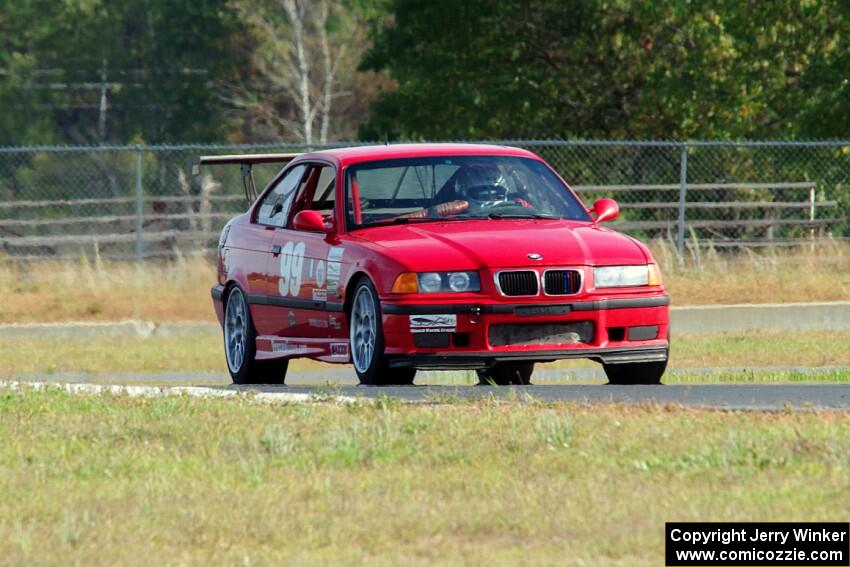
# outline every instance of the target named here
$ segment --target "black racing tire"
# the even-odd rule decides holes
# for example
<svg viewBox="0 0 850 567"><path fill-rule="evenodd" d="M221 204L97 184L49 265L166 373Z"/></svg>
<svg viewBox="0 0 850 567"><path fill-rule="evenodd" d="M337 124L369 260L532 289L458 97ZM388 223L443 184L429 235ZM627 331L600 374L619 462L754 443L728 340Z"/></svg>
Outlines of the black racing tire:
<svg viewBox="0 0 850 567"><path fill-rule="evenodd" d="M661 384L661 379L665 371L668 362L666 361L619 364L603 364L603 368L609 380L609 384L616 385L656 385Z"/></svg>
<svg viewBox="0 0 850 567"><path fill-rule="evenodd" d="M284 384L288 366L289 359L261 361L256 360L256 333L244 292L237 285L230 289L225 298L224 335L225 358L233 383L238 385L255 384Z"/></svg>
<svg viewBox="0 0 850 567"><path fill-rule="evenodd" d="M361 384L373 386L404 385L412 385L416 372L416 368L390 368L384 352L385 347L380 302L373 283L365 275L355 283L349 314L349 327L350 349L355 371Z"/></svg>
<svg viewBox="0 0 850 567"><path fill-rule="evenodd" d="M534 366L533 362L514 363L504 362L498 362L489 368L477 370L480 385L530 385Z"/></svg>

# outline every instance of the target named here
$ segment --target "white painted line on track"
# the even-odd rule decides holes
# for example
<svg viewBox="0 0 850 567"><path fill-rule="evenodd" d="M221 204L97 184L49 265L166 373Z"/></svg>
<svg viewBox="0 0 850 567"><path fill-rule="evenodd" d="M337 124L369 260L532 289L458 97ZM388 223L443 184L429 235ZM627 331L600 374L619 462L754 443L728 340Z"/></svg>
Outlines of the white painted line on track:
<svg viewBox="0 0 850 567"><path fill-rule="evenodd" d="M190 397L205 398L239 398L247 400L274 403L297 403L330 402L345 404L369 401L365 398L349 396L299 393L291 392L265 392L189 386L158 386L112 385L75 383L0 381L0 389L23 391L29 390L42 391L57 389L74 394L102 394L125 395L132 397L160 397L185 395Z"/></svg>

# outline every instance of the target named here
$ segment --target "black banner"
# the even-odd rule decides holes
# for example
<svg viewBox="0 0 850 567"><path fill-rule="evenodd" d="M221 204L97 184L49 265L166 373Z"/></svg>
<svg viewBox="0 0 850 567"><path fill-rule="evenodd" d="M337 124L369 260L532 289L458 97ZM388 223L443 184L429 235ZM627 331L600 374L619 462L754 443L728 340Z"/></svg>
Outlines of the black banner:
<svg viewBox="0 0 850 567"><path fill-rule="evenodd" d="M667 522L665 537L666 544L665 557L667 567L730 566L744 567L755 566L850 566L850 524L845 522L819 523L681 523Z"/></svg>

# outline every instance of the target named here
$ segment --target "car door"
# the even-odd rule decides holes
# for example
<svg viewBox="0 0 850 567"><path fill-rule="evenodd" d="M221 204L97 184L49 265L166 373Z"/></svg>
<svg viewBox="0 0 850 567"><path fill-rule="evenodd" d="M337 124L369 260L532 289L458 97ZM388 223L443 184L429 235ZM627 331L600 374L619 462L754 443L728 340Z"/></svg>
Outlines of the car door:
<svg viewBox="0 0 850 567"><path fill-rule="evenodd" d="M273 182L273 188L264 195L255 210L255 217L252 224L257 232L262 232L267 244L262 253L261 265L262 278L249 292L252 316L258 335L274 335L278 329L279 310L270 299L278 296L278 268L271 272L269 268L269 256L275 240L277 230L286 226L292 204L305 179L309 167L305 164L298 164L289 168Z"/></svg>
<svg viewBox="0 0 850 567"><path fill-rule="evenodd" d="M293 224L295 216L301 211L311 209L320 212L328 224L333 223L336 192L336 173L333 165L324 163L311 163L293 201L285 227L277 229L272 243L270 272L276 271L281 310L277 331L278 336L311 339L327 339L347 336L339 295L339 284L343 251L328 234L295 230Z"/></svg>

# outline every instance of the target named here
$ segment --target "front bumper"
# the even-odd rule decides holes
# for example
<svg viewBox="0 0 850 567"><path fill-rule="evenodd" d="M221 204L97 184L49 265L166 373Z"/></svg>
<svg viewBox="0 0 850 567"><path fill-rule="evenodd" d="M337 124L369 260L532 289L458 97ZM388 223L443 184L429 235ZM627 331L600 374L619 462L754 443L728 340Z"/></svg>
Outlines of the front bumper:
<svg viewBox="0 0 850 567"><path fill-rule="evenodd" d="M668 347L637 346L624 348L606 348L543 350L508 352L509 351L468 353L455 352L445 353L398 355L389 357L389 367L414 367L426 370L442 370L487 368L498 362L548 362L565 359L586 358L608 364L616 364L665 361L668 357Z"/></svg>
<svg viewBox="0 0 850 567"><path fill-rule="evenodd" d="M596 298L566 302L507 303L503 302L475 303L423 303L382 301L385 344L385 352L392 367L416 367L422 369L486 368L498 362L547 362L561 359L588 358L608 364L665 361L668 355L669 297L661 293L641 296ZM582 325L593 330L579 339L574 337L568 342L558 342L558 337L541 341L537 344L499 344L491 330L494 326L522 327L526 326L567 325ZM431 346L424 346L412 329L412 321L418 316L434 316L448 315L452 327L442 336L443 344L431 341Z"/></svg>

